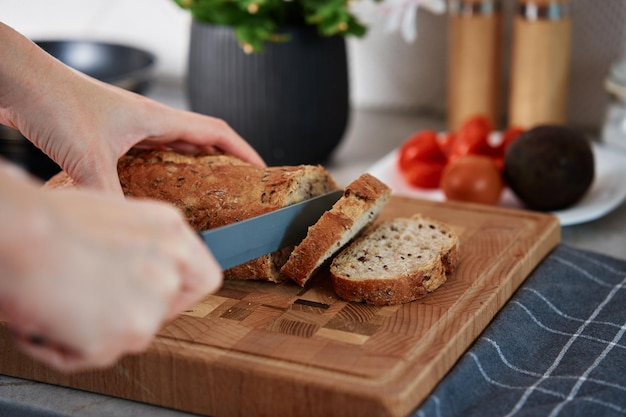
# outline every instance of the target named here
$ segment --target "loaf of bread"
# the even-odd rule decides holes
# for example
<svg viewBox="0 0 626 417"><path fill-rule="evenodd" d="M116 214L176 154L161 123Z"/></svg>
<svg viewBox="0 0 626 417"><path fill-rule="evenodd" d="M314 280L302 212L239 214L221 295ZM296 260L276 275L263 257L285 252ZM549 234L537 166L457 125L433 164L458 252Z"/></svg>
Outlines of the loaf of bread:
<svg viewBox="0 0 626 417"><path fill-rule="evenodd" d="M198 231L206 230L253 217L338 189L337 185L328 171L321 166L305 165L261 168L245 162L235 157L220 154L186 155L170 151L133 149L118 161L118 172L122 189L127 197L148 198L169 202L180 209L191 226ZM280 274L280 268L286 261L293 247L289 247L225 271L225 277L233 279L255 279L279 282L286 278ZM61 173L47 182L47 187L60 187L70 185L71 181L66 174Z"/></svg>
<svg viewBox="0 0 626 417"><path fill-rule="evenodd" d="M281 267L281 272L303 287L320 267L367 226L374 221L385 206L389 198L390 188L372 175L364 174L345 187L343 195L314 225L310 227L304 240L294 249L286 263Z"/></svg>
<svg viewBox="0 0 626 417"><path fill-rule="evenodd" d="M382 222L372 227L335 257L330 267L331 278L335 292L346 301L364 302L374 305L391 305L405 303L421 298L440 287L457 266L459 254L459 238L450 227L442 223L417 215L410 218L396 218Z"/></svg>

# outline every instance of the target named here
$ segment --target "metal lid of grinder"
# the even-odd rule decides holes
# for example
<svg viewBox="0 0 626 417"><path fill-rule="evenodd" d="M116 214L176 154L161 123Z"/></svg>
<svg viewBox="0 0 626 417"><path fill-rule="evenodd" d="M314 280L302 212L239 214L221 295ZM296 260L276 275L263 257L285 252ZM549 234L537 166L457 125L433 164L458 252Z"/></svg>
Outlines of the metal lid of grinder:
<svg viewBox="0 0 626 417"><path fill-rule="evenodd" d="M570 17L571 11L569 2L565 0L558 1L556 0L523 0L518 3L517 14L530 21L545 20L561 20Z"/></svg>
<svg viewBox="0 0 626 417"><path fill-rule="evenodd" d="M450 0L448 6L449 13L453 15L472 16L489 16L501 12L501 0Z"/></svg>

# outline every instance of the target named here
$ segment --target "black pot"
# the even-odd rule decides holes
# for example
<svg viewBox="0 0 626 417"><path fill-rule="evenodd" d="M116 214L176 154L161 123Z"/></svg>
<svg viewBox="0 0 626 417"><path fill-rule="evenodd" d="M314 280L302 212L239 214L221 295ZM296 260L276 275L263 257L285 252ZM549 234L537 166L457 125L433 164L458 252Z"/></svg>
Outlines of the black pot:
<svg viewBox="0 0 626 417"><path fill-rule="evenodd" d="M20 166L35 176L43 180L47 180L62 169L43 152L22 135L18 130L7 127L0 124L0 155L4 158Z"/></svg>
<svg viewBox="0 0 626 417"><path fill-rule="evenodd" d="M141 94L145 93L151 85L154 79L154 72L156 64L156 58L154 54L145 50L126 45L88 40L35 40L38 46L65 64L77 70L101 81Z"/></svg>
<svg viewBox="0 0 626 417"><path fill-rule="evenodd" d="M191 110L224 119L257 150L269 165L290 165L323 163L340 142L345 132L349 115L349 94L348 69L344 37L320 37L314 27L294 27L286 30L291 40L281 43L268 43L262 53L244 54L230 27L211 25L194 21L192 24L188 68L187 89Z"/></svg>

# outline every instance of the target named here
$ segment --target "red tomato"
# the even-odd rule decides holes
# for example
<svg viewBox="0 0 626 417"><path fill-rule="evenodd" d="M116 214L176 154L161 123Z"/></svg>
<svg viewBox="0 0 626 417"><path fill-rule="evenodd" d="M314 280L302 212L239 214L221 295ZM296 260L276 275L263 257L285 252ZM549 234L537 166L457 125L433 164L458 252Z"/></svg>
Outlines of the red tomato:
<svg viewBox="0 0 626 417"><path fill-rule="evenodd" d="M442 174L446 166L445 162L416 162L407 169L402 171L402 174L406 181L411 185L419 188L434 189L439 187Z"/></svg>
<svg viewBox="0 0 626 417"><path fill-rule="evenodd" d="M448 157L451 155L454 142L456 138L456 133L452 132L446 132L438 135L438 140L439 146L443 153Z"/></svg>
<svg viewBox="0 0 626 417"><path fill-rule="evenodd" d="M459 133L470 136L483 137L487 135L493 131L493 124L487 116L481 115L468 118L459 128Z"/></svg>
<svg viewBox="0 0 626 417"><path fill-rule="evenodd" d="M493 159L487 156L481 155L468 155L459 157L447 165L442 175L440 185L447 199L451 200L462 201L486 204L496 204L499 200L504 186L501 175Z"/></svg>
<svg viewBox="0 0 626 417"><path fill-rule="evenodd" d="M424 130L415 134L402 144L399 150L398 161L398 166L401 171L408 171L416 162L445 162L446 158L439 146L437 139L437 133L432 130Z"/></svg>
<svg viewBox="0 0 626 417"><path fill-rule="evenodd" d="M476 116L469 119L462 124L457 133L452 145L451 152L449 156L453 159L460 156L475 154L489 155L492 151L491 146L488 141L489 134L493 131L493 125L489 118L485 116Z"/></svg>
<svg viewBox="0 0 626 417"><path fill-rule="evenodd" d="M504 167L504 157L502 156L493 156L492 159L496 167L501 174L502 174Z"/></svg>

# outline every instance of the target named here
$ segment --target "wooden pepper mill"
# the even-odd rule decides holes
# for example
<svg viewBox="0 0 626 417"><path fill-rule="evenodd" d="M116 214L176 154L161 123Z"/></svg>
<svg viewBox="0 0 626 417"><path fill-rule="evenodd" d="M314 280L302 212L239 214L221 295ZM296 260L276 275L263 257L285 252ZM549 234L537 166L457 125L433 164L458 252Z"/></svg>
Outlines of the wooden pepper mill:
<svg viewBox="0 0 626 417"><path fill-rule="evenodd" d="M449 4L448 51L447 80L448 130L455 130L468 118L479 114L487 116L496 127L498 113L499 83L502 29L501 0L452 0Z"/></svg>
<svg viewBox="0 0 626 417"><path fill-rule="evenodd" d="M530 128L539 124L564 124L566 120L566 106L569 71L571 27L570 6L569 0L517 0L515 15L513 19L513 36L511 62L511 76L509 110L509 125L524 128Z"/></svg>

